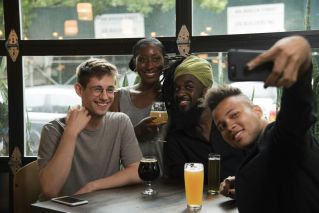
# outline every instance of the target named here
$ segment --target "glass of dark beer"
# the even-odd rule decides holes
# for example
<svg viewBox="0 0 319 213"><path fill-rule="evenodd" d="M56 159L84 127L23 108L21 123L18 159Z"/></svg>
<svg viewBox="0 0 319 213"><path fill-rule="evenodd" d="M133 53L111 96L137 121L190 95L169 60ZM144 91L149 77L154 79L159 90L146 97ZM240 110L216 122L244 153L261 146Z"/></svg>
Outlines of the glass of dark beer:
<svg viewBox="0 0 319 213"><path fill-rule="evenodd" d="M154 156L146 156L141 159L138 170L139 177L145 182L147 186L145 190L142 193L142 195L147 196L152 196L157 194L157 192L156 190L152 188L152 181L159 177L160 173L160 170L157 158Z"/></svg>

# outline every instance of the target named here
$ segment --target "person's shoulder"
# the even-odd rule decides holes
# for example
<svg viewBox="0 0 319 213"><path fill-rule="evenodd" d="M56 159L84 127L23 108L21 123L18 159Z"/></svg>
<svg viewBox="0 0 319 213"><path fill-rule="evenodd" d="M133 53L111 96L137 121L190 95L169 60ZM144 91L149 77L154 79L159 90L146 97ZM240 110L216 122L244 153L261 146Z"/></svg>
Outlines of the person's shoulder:
<svg viewBox="0 0 319 213"><path fill-rule="evenodd" d="M43 125L43 130L45 130L49 132L55 131L61 133L63 133L64 129L66 125L65 122L65 118L59 118L54 120L53 120Z"/></svg>

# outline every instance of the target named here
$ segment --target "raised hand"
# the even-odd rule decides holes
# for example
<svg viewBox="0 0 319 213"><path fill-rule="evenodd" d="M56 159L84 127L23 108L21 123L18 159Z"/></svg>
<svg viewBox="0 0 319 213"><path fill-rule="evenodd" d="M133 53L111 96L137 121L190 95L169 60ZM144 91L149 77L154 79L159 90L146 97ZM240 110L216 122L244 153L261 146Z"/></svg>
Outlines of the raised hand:
<svg viewBox="0 0 319 213"><path fill-rule="evenodd" d="M88 110L87 110L83 107L77 107L79 108L72 109L67 113L66 126L67 124L66 128L73 132L73 133L78 134L85 128L89 121L90 121L91 117L89 114Z"/></svg>
<svg viewBox="0 0 319 213"><path fill-rule="evenodd" d="M220 185L220 193L225 196L228 197L233 198L234 200L235 196L235 190L234 188L235 176L230 176L226 178Z"/></svg>
<svg viewBox="0 0 319 213"><path fill-rule="evenodd" d="M250 70L263 63L267 61L273 61L274 64L272 72L269 75L265 82L265 87L271 86L280 87L285 87L287 88L291 86L297 81L299 76L307 70L311 64L311 48L307 40L300 36L290 36L282 39L275 43L270 49L258 56L247 64L249 70Z"/></svg>

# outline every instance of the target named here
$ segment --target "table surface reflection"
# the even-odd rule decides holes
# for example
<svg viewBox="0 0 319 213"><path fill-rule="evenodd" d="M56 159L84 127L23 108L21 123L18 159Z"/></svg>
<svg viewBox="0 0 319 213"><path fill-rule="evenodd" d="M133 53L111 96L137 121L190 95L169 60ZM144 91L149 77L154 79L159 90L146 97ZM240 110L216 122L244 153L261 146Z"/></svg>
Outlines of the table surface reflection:
<svg viewBox="0 0 319 213"><path fill-rule="evenodd" d="M88 204L72 207L50 201L40 202L32 204L34 212L55 212L100 213L111 212L120 213L125 212L133 213L137 212L139 213L150 212L154 213L158 212L165 213L170 212L174 213L185 212L183 213L189 212L186 207L186 202L184 188L182 185L163 183L163 181L157 181L154 185L158 191L157 195L151 198L146 198L141 195L141 191L144 189L144 185L140 184L118 188L103 190L77 196L77 197L88 200ZM203 213L207 212L214 213L239 213L234 200L225 197L221 195L208 196L204 192L203 199L203 203L202 208L199 212Z"/></svg>

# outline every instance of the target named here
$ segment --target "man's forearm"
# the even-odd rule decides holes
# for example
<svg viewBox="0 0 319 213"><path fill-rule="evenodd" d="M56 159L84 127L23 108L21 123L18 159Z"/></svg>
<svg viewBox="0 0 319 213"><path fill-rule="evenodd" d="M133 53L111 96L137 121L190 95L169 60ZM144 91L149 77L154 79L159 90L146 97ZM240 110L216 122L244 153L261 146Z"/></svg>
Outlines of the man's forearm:
<svg viewBox="0 0 319 213"><path fill-rule="evenodd" d="M130 165L124 169L116 173L111 176L96 180L89 183L77 192L76 194L80 194L98 190L112 188L118 187L126 185L139 183L142 181L141 180L138 175L138 167L139 163L138 162Z"/></svg>
<svg viewBox="0 0 319 213"><path fill-rule="evenodd" d="M43 194L48 198L57 196L64 184L69 174L71 168L72 162L75 146L76 140L76 136L65 131L62 137L59 145L53 157L45 167L40 171L39 176Z"/></svg>

